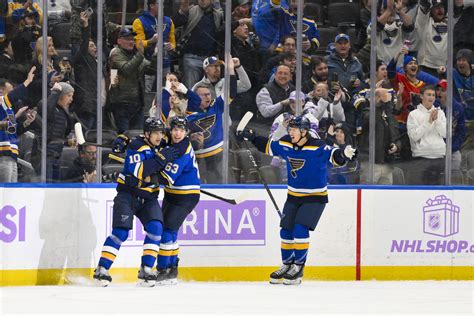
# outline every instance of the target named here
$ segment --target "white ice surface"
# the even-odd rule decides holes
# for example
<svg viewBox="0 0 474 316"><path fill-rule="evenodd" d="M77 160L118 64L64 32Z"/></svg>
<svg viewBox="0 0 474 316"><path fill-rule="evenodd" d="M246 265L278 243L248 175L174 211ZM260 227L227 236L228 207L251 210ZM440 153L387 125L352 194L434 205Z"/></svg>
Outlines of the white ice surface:
<svg viewBox="0 0 474 316"><path fill-rule="evenodd" d="M298 286L271 285L263 282L182 282L174 286L163 286L152 288L139 288L132 284L112 284L106 288L98 288L89 285L87 280L78 280L77 285L63 286L19 287L0 287L0 315L24 314L63 315L69 314L122 315L180 315L184 314L213 315L321 315L326 314L367 315L418 315L422 314L437 315L474 315L474 282L460 281L386 282L373 281L351 282L306 282Z"/></svg>

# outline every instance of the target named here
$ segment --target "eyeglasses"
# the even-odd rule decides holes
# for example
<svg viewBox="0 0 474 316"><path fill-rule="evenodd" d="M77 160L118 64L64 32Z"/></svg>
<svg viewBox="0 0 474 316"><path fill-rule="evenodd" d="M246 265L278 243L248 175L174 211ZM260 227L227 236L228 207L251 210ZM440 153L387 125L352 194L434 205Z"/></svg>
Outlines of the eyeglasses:
<svg viewBox="0 0 474 316"><path fill-rule="evenodd" d="M209 93L203 93L198 95L201 97L205 97L210 96L213 94Z"/></svg>
<svg viewBox="0 0 474 316"><path fill-rule="evenodd" d="M97 151L88 151L84 150L83 152L86 154L91 155L96 155L97 153Z"/></svg>

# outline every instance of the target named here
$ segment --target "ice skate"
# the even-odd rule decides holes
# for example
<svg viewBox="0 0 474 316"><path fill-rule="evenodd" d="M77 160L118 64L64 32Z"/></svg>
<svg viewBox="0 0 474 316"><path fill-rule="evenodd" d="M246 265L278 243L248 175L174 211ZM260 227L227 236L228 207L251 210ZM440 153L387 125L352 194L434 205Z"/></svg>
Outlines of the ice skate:
<svg viewBox="0 0 474 316"><path fill-rule="evenodd" d="M168 269L169 271L168 270L167 280L167 284L172 285L176 285L178 282L177 278L178 274L178 266L176 265L177 266L173 266Z"/></svg>
<svg viewBox="0 0 474 316"><path fill-rule="evenodd" d="M281 284L283 281L283 277L286 272L290 269L291 265L292 264L283 264L279 269L271 273L270 278L270 283L273 284Z"/></svg>
<svg viewBox="0 0 474 316"><path fill-rule="evenodd" d="M301 265L293 264L289 270L283 275L283 284L288 285L296 285L301 284L301 280L303 276L304 265Z"/></svg>
<svg viewBox="0 0 474 316"><path fill-rule="evenodd" d="M167 285L168 277L168 276L170 269L168 268L164 269L157 269L157 275L156 284L161 286L163 285Z"/></svg>
<svg viewBox="0 0 474 316"><path fill-rule="evenodd" d="M138 273L138 285L144 287L151 287L155 286L157 278L157 274L156 270L152 270L152 268L144 266L141 266L141 267Z"/></svg>
<svg viewBox="0 0 474 316"><path fill-rule="evenodd" d="M101 266L98 266L94 271L93 280L94 278L94 283L98 286L102 287L106 287L111 283L112 279L110 275L108 270Z"/></svg>

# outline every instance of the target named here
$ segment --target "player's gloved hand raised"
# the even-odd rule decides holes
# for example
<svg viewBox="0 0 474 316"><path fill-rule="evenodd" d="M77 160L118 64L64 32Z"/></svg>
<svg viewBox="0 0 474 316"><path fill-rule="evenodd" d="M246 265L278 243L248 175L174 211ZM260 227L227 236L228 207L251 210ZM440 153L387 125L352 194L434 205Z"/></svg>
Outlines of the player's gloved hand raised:
<svg viewBox="0 0 474 316"><path fill-rule="evenodd" d="M256 136L255 132L251 129L247 129L247 128L239 132L238 130L236 133L236 137L238 141L242 141L246 140L251 141L251 142L255 140Z"/></svg>
<svg viewBox="0 0 474 316"><path fill-rule="evenodd" d="M122 134L121 134L117 136L117 137L112 143L112 152L115 153L121 153L125 152L126 148L131 141L126 135Z"/></svg>
<svg viewBox="0 0 474 316"><path fill-rule="evenodd" d="M172 147L166 147L157 152L154 158L162 168L169 162L173 161L179 157L179 151L176 149Z"/></svg>
<svg viewBox="0 0 474 316"><path fill-rule="evenodd" d="M342 152L344 157L349 160L353 160L357 157L358 151L357 149L352 147L351 145L346 145Z"/></svg>

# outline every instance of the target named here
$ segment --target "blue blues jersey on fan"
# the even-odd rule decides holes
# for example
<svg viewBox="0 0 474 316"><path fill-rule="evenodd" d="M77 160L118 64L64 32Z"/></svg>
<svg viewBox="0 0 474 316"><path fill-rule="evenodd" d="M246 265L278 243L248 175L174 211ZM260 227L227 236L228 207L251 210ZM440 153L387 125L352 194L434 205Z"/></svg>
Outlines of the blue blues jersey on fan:
<svg viewBox="0 0 474 316"><path fill-rule="evenodd" d="M296 33L297 27L297 16L292 13L288 10L282 9L283 13L282 18L284 22L280 24L280 30L279 37L280 39L287 35L291 35L292 33ZM302 33L308 37L308 39L318 47L320 46L320 34L315 21L307 18L303 18L302 23Z"/></svg>
<svg viewBox="0 0 474 316"><path fill-rule="evenodd" d="M192 132L202 132L204 136L204 141L203 148L196 151L196 158L202 158L209 157L217 154L223 151L223 125L224 102L223 98L219 96L213 101L209 107L199 112L193 113L187 117Z"/></svg>
<svg viewBox="0 0 474 316"><path fill-rule="evenodd" d="M292 144L290 136L286 135L277 141L269 140L265 149L265 154L273 156L279 156L286 160L287 164L288 178L288 201L328 203L327 184L327 165L328 161L337 167L338 165L333 157L335 151L340 148L328 146L323 140L311 138L301 147Z"/></svg>
<svg viewBox="0 0 474 316"><path fill-rule="evenodd" d="M144 198L157 197L159 192L159 184L151 183L151 175L159 171L162 168L154 158L157 153L159 148L164 142L158 146L152 148L145 140L143 136L139 136L130 143L127 147L123 171L120 174L117 180L117 191L126 191L141 197Z"/></svg>
<svg viewBox="0 0 474 316"><path fill-rule="evenodd" d="M182 198L185 198L185 195L194 194L200 194L200 180L199 171L197 165L196 157L189 138L187 137L177 144L167 144L179 150L179 158L167 164L160 172L161 177L165 180L165 186L164 188L165 194L178 195Z"/></svg>
<svg viewBox="0 0 474 316"><path fill-rule="evenodd" d="M276 0L255 0L252 4L252 10L251 14L252 20L252 24L260 40L260 48L264 50L268 49L272 44L276 47L280 40L279 36L280 30L280 24L283 17L280 7L287 10L288 9L288 5L286 1Z"/></svg>

